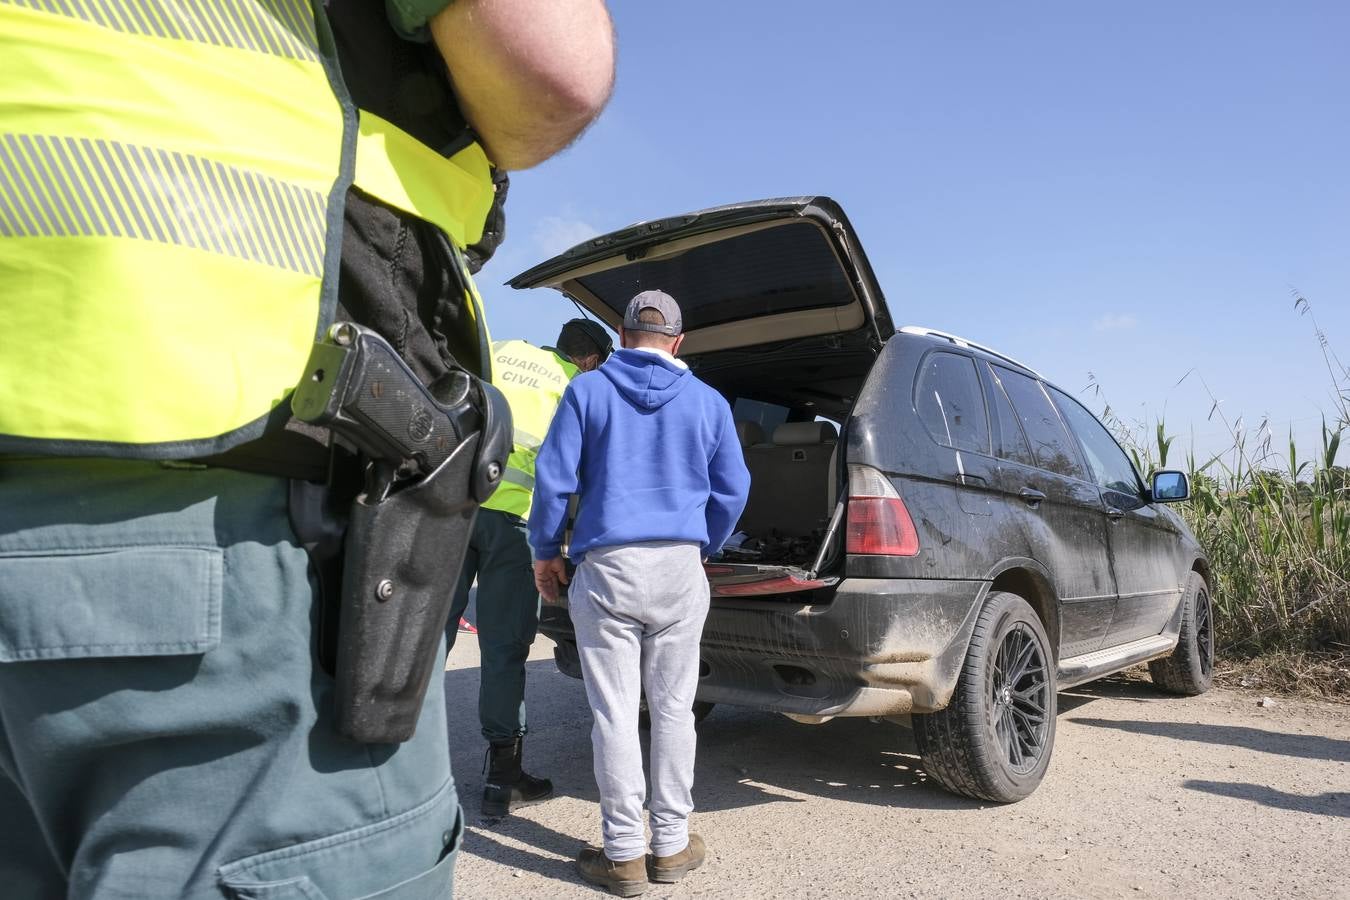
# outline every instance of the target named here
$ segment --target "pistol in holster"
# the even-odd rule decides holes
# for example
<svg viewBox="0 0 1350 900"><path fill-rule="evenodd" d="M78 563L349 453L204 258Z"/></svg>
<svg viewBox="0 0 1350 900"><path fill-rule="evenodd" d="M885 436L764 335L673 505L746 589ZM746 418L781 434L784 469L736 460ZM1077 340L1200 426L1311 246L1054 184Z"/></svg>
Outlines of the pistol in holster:
<svg viewBox="0 0 1350 900"><path fill-rule="evenodd" d="M314 347L292 401L292 413L300 420L328 428L358 451L365 462L364 484L351 503L343 549L340 601L334 665L336 728L342 736L365 743L397 743L413 736L431 676L443 664L438 651L478 507L499 485L512 444L511 413L503 394L487 383L461 372L438 400L377 332L345 321L334 325Z"/></svg>

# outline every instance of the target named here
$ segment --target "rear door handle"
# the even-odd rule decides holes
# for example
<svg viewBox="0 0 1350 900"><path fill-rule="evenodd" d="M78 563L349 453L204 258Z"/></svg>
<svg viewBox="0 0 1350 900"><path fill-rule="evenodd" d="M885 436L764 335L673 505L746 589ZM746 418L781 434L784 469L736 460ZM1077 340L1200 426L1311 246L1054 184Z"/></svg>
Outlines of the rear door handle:
<svg viewBox="0 0 1350 900"><path fill-rule="evenodd" d="M1040 503L1046 499L1046 494L1040 491L1030 487L1023 487L1018 495L1026 502L1029 507L1034 508L1038 507Z"/></svg>

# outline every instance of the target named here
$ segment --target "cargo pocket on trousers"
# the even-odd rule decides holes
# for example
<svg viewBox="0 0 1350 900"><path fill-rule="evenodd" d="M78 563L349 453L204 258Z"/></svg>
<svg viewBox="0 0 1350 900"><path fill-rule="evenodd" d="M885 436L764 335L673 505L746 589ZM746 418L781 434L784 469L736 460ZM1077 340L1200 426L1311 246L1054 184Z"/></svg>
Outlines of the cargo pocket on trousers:
<svg viewBox="0 0 1350 900"><path fill-rule="evenodd" d="M126 547L0 555L0 663L89 658L164 656L203 654L220 643L223 564L223 552L217 547Z"/></svg>
<svg viewBox="0 0 1350 900"><path fill-rule="evenodd" d="M240 859L219 868L219 877L228 894L238 900L443 900L450 895L456 855L463 837L463 819L452 782L447 782L430 800L402 814L352 830ZM404 880L389 884L403 872L415 873ZM427 869L418 860L435 861Z"/></svg>

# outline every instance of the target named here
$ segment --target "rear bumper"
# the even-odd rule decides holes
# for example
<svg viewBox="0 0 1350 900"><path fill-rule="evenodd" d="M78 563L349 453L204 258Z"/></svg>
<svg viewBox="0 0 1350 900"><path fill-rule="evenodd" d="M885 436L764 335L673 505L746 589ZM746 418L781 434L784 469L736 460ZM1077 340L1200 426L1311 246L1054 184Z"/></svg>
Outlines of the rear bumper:
<svg viewBox="0 0 1350 900"><path fill-rule="evenodd" d="M840 583L831 603L807 606L772 600L714 601L702 636L699 699L808 717L901 715L912 712L931 712L946 706L954 690L977 614L988 588L989 582L915 579L848 579ZM564 609L545 606L540 630L559 644L555 657L564 673L581 677L571 625Z"/></svg>

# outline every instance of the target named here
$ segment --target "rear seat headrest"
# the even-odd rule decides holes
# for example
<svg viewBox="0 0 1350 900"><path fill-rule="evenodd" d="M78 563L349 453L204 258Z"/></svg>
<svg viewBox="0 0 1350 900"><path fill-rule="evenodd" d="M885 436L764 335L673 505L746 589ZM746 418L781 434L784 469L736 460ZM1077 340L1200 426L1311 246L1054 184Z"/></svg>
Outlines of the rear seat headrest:
<svg viewBox="0 0 1350 900"><path fill-rule="evenodd" d="M773 444L783 446L820 444L837 440L837 431L833 423L821 421L801 422L785 423L776 427L773 433Z"/></svg>
<svg viewBox="0 0 1350 900"><path fill-rule="evenodd" d="M759 423L752 421L739 421L734 424L737 436L742 449L755 444L763 443L765 439L765 434Z"/></svg>

